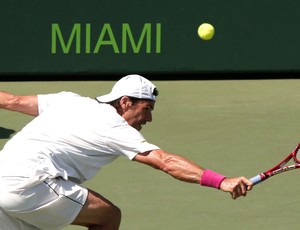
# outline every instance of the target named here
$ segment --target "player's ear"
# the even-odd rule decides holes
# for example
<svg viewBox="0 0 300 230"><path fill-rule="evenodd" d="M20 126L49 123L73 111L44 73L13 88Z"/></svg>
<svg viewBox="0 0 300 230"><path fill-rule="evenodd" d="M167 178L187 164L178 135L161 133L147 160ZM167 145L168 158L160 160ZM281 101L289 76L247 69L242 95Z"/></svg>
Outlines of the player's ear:
<svg viewBox="0 0 300 230"><path fill-rule="evenodd" d="M131 107L133 103L132 103L131 99L127 96L123 96L120 101L120 105L123 110L125 111L130 107Z"/></svg>

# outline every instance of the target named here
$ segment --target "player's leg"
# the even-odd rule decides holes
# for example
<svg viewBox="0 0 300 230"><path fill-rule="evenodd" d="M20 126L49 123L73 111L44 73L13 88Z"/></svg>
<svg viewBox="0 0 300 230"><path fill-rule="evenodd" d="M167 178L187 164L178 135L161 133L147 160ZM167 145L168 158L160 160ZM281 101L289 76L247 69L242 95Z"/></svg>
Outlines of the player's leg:
<svg viewBox="0 0 300 230"><path fill-rule="evenodd" d="M65 227L71 223L88 227L91 229L118 229L121 218L121 213L119 209L105 198L93 191L87 189L70 181L66 181L61 178L47 179L44 181L31 181L30 178L12 177L0 183L0 205L5 213L12 218L22 220L25 225L31 225L41 229L60 229ZM20 188L14 186L19 185L25 185Z"/></svg>
<svg viewBox="0 0 300 230"><path fill-rule="evenodd" d="M77 225L85 226L92 230L104 229L107 230L115 230L119 229L119 227L121 220L121 210L109 201L99 194L89 189L88 197L84 205L79 214L72 224Z"/></svg>

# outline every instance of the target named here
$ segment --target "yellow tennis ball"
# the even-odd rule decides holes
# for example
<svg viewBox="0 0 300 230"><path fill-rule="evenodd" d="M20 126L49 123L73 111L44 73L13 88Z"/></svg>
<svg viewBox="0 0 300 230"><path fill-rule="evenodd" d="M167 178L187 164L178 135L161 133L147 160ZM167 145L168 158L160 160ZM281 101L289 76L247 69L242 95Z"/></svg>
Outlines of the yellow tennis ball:
<svg viewBox="0 0 300 230"><path fill-rule="evenodd" d="M210 24L208 23L205 23L201 24L198 28L198 34L201 39L205 40L209 40L213 38L215 31L214 27Z"/></svg>

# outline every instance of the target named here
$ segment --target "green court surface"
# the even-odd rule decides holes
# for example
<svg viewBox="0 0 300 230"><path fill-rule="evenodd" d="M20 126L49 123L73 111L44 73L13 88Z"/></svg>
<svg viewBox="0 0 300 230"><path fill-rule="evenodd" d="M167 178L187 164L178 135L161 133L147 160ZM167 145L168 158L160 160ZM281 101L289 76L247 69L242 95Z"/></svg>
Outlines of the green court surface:
<svg viewBox="0 0 300 230"><path fill-rule="evenodd" d="M249 178L274 165L293 149L300 140L299 124L300 108L300 80L222 80L218 81L154 81L160 92L153 115L153 122L144 127L142 131L147 140L168 151L182 155L204 166L229 176L245 176ZM97 191L121 208L123 217L120 230L151 230L155 229L186 230L202 229L213 230L226 229L263 230L298 229L300 194L300 170L291 171L274 177L257 186L245 197L235 200L231 199L230 194L198 185L177 181L166 174L124 158L120 158L111 164L104 167L99 174L85 185ZM17 94L26 94L49 93L61 91L73 91L86 96L94 97L108 92L114 83L109 81L77 81L73 82L1 82L1 90L10 91ZM28 116L4 110L0 111L1 146L32 118ZM71 226L65 230L84 229Z"/></svg>

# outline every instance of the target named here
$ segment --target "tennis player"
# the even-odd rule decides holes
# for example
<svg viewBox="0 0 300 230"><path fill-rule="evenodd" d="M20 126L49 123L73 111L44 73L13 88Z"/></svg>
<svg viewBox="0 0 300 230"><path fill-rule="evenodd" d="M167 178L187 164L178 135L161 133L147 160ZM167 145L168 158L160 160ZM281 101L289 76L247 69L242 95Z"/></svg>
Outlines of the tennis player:
<svg viewBox="0 0 300 230"><path fill-rule="evenodd" d="M15 111L36 117L18 133L6 143L0 154L0 229L11 230L43 229L48 230L61 229L71 224L84 226L90 229L118 229L121 221L121 210L111 202L96 192L82 186L82 183L93 178L103 165L108 164L120 156L124 156L130 160L148 165L164 172L179 180L219 189L225 192L230 192L233 199L246 195L248 190L252 189L252 183L244 177L228 178L218 173L200 166L181 156L170 153L146 141L139 131L148 122L152 122L152 113L158 94L156 86L142 76L136 75L128 75L117 81L110 93L93 99L70 92L65 92L43 95L21 96L6 92L0 92L0 108Z"/></svg>

